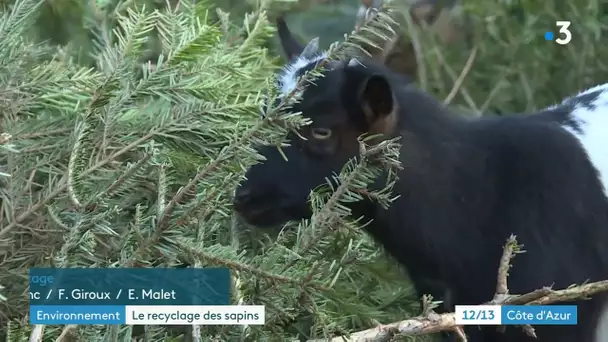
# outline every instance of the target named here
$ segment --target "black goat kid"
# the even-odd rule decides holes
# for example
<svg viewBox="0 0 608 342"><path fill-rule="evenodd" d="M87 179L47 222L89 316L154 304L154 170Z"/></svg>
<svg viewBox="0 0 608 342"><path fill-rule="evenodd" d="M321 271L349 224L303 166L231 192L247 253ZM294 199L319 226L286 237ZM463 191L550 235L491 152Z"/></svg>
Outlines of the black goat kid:
<svg viewBox="0 0 608 342"><path fill-rule="evenodd" d="M290 147L283 149L288 161L273 147L265 147L260 151L268 160L252 167L246 174L247 180L236 190L235 209L253 226L271 226L308 217L311 213L307 199L311 189L325 183L325 178L340 170L346 161L358 154L357 138L361 133L382 134L386 137L401 137L401 156L403 167L393 191L400 196L387 211L368 202L353 209L355 215L375 220L365 229L409 270L418 291L424 292L430 279L446 284L452 293L455 304L468 305L480 304L492 298L503 244L514 233L527 252L514 258L508 284L512 293L525 293L547 285L564 288L572 284L608 279L608 85L598 86L535 114L470 119L459 116L397 74L372 61L347 61L331 61L326 64L325 76L308 85L294 110L311 119L312 124L300 132L307 140L291 134ZM606 297L599 295L589 300L578 302L578 326L536 326L537 340L528 337L518 328L509 328L501 334L495 327L467 327L468 341L602 342L608 341L608 307ZM279 85L285 95L294 89L296 76L313 67L327 56L316 51L315 41L305 48L294 39L284 23L279 23L279 36L290 62L282 72Z"/></svg>

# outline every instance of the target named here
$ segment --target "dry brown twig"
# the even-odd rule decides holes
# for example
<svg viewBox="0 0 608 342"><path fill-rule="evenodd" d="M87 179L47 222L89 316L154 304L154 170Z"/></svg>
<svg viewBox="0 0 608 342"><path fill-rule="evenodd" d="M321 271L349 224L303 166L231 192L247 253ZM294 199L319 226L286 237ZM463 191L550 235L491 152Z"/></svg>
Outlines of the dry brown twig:
<svg viewBox="0 0 608 342"><path fill-rule="evenodd" d="M444 100L444 104L449 105L454 98L458 92L461 88L463 83L472 67L476 57L477 51L477 47L474 47L471 52L465 64L461 73L456 80L450 92Z"/></svg>
<svg viewBox="0 0 608 342"><path fill-rule="evenodd" d="M56 342L62 342L68 339L70 335L74 332L77 327L77 325L71 324L65 326L60 335L57 339Z"/></svg>
<svg viewBox="0 0 608 342"><path fill-rule="evenodd" d="M608 292L608 280L574 286L560 290L554 290L549 286L521 295L510 295L507 284L508 271L511 259L517 254L523 252L517 242L515 236L511 236L506 242L499 266L496 292L493 299L484 305L543 305L586 298L601 292ZM354 333L349 336L341 336L330 339L309 340L308 342L319 342L323 341L340 342L350 341L365 342L372 342L387 341L398 335L423 335L447 331L453 331L459 336L461 341L466 342L466 337L461 326L456 325L455 313L438 314L429 309L428 312L420 316L401 321L378 326L374 328ZM523 330L528 334L535 337L534 329L529 325L523 325ZM506 326L499 326L498 329L505 330Z"/></svg>
<svg viewBox="0 0 608 342"><path fill-rule="evenodd" d="M43 325L36 325L32 331L31 336L30 334L29 342L39 342L43 341L43 336L45 328L45 326Z"/></svg>
<svg viewBox="0 0 608 342"><path fill-rule="evenodd" d="M10 134L6 133L1 133L0 136L0 145L8 144L9 140L13 137Z"/></svg>

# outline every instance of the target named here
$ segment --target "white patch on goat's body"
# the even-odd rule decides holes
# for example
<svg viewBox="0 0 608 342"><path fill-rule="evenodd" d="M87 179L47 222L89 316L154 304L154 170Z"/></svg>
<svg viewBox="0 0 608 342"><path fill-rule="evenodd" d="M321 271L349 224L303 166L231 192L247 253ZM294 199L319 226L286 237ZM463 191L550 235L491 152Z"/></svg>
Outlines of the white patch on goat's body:
<svg viewBox="0 0 608 342"><path fill-rule="evenodd" d="M297 83L297 76L299 71L312 63L317 63L323 60L328 57L326 53L322 53L310 58L299 56L293 61L286 65L280 73L278 79L278 83L280 91L283 96L287 95L296 89Z"/></svg>
<svg viewBox="0 0 608 342"><path fill-rule="evenodd" d="M569 115L570 119L578 129L565 123L562 127L575 136L580 142L586 152L589 159L596 169L604 188L604 192L608 198L608 84L602 84L586 90L573 97L565 99L561 104L567 104L574 103L574 107ZM587 102L580 100L580 98L596 92L599 92L591 101ZM553 106L548 109L558 107Z"/></svg>
<svg viewBox="0 0 608 342"><path fill-rule="evenodd" d="M594 342L604 342L608 341L608 302L606 302L603 307L601 312L596 326Z"/></svg>

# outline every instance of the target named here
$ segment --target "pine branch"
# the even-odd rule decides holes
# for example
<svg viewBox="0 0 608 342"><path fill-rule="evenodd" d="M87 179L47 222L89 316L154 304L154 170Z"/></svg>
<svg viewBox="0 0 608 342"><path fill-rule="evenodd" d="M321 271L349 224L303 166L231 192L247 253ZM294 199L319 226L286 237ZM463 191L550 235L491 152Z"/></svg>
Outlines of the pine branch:
<svg viewBox="0 0 608 342"><path fill-rule="evenodd" d="M544 287L522 295L510 295L507 284L508 271L511 259L520 251L515 236L511 236L505 245L498 269L497 288L493 300L480 305L544 305L587 298L598 293L608 292L608 280L599 281L575 286L560 290L554 290L550 287ZM388 341L397 335L405 335L409 336L430 334L445 331L453 331L459 336L461 341L466 342L466 337L461 326L456 325L455 313L437 314L431 310L427 314L405 320L378 326L374 328L353 333L348 336L341 336L330 339L331 342L355 341L360 342L373 342ZM530 325L521 326L526 333L535 338L534 330ZM308 342L315 342L328 341L325 339L320 340L308 340ZM496 329L504 330L507 326L500 326Z"/></svg>
<svg viewBox="0 0 608 342"><path fill-rule="evenodd" d="M0 238L4 237L7 234L13 229L17 227L19 223L27 219L34 214L49 202L68 188L69 184L66 177L63 177L51 192L40 201L32 206L26 211L19 215L16 219L0 229ZM136 146L147 141L153 136L155 132L151 132L138 139L89 168L80 174L81 178L91 173L113 161L121 155L131 150Z"/></svg>
<svg viewBox="0 0 608 342"><path fill-rule="evenodd" d="M281 284L282 283L289 283L295 285L308 285L309 287L318 289L324 291L331 291L331 289L315 282L310 282L307 284L303 284L302 280L295 279L288 277L269 273L258 268L251 267L251 266L233 261L226 260L226 259L217 257L210 253L206 253L202 251L194 249L189 245L182 243L178 243L180 247L184 249L185 252L195 255L202 260L206 260L208 264L215 265L221 265L240 272L252 274L268 280L273 283Z"/></svg>

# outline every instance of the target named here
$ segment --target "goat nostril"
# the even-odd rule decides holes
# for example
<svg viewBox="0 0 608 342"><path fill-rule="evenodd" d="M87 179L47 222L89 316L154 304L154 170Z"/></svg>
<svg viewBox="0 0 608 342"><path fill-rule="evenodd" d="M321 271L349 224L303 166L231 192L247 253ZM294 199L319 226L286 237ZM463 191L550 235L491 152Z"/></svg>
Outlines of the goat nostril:
<svg viewBox="0 0 608 342"><path fill-rule="evenodd" d="M248 188L238 188L236 192L235 191L234 202L237 205L246 203L250 198L251 194L251 190Z"/></svg>

